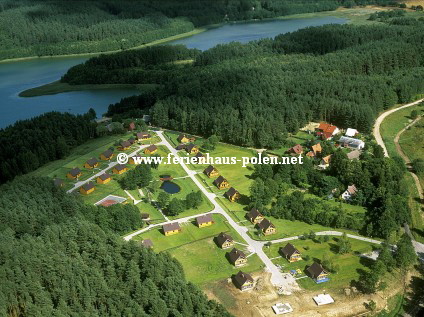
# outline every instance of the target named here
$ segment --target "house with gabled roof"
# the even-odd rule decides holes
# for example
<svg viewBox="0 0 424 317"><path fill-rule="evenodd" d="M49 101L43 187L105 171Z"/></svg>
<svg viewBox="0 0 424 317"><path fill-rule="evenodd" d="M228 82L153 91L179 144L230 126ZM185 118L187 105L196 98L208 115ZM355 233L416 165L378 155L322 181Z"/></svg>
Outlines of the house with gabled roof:
<svg viewBox="0 0 424 317"><path fill-rule="evenodd" d="M98 167L99 164L96 158L95 159L94 157L90 159L85 162L84 167L88 169L92 169Z"/></svg>
<svg viewBox="0 0 424 317"><path fill-rule="evenodd" d="M322 152L322 148L320 143L318 143L313 145L312 144L311 150L306 155L306 156L315 158L316 157L320 156Z"/></svg>
<svg viewBox="0 0 424 317"><path fill-rule="evenodd" d="M290 262L296 262L302 259L301 256L300 251L295 248L291 243L287 243L285 247L280 247L279 250L279 254L289 261Z"/></svg>
<svg viewBox="0 0 424 317"><path fill-rule="evenodd" d="M53 182L54 184L54 186L59 187L63 187L64 185L64 181L62 179L56 178L55 178Z"/></svg>
<svg viewBox="0 0 424 317"><path fill-rule="evenodd" d="M103 160L108 160L112 159L114 155L112 150L110 149L107 150L100 154L100 159Z"/></svg>
<svg viewBox="0 0 424 317"><path fill-rule="evenodd" d="M241 196L239 192L233 187L230 187L227 192L226 191L224 195L230 202L234 202L238 200Z"/></svg>
<svg viewBox="0 0 424 317"><path fill-rule="evenodd" d="M349 128L348 128L345 133L345 136L350 137L355 137L358 133L359 135L359 131L357 129Z"/></svg>
<svg viewBox="0 0 424 317"><path fill-rule="evenodd" d="M195 141L195 138L191 136L189 136L185 134L180 134L177 139L178 141L178 142L182 143L193 142Z"/></svg>
<svg viewBox="0 0 424 317"><path fill-rule="evenodd" d="M254 285L254 281L251 275L247 273L240 271L235 275L233 277L233 282L237 288L238 288L243 291L252 289Z"/></svg>
<svg viewBox="0 0 424 317"><path fill-rule="evenodd" d="M275 234L276 232L276 228L268 219L264 218L261 222L257 224L257 227L261 230L264 235L268 235Z"/></svg>
<svg viewBox="0 0 424 317"><path fill-rule="evenodd" d="M162 226L163 230L165 236L168 236L180 233L182 230L178 222L173 222L175 223L171 223L165 224Z"/></svg>
<svg viewBox="0 0 424 317"><path fill-rule="evenodd" d="M81 194L87 195L93 192L95 189L94 183L90 182L88 182L79 188Z"/></svg>
<svg viewBox="0 0 424 317"><path fill-rule="evenodd" d="M141 241L141 245L144 247L149 248L153 248L153 242L149 239L145 239Z"/></svg>
<svg viewBox="0 0 424 317"><path fill-rule="evenodd" d="M328 274L328 273L322 266L322 265L316 262L315 262L310 266L306 269L306 270L309 276L317 283L321 283L329 281Z"/></svg>
<svg viewBox="0 0 424 317"><path fill-rule="evenodd" d="M127 129L129 131L133 131L136 127L134 122L130 122Z"/></svg>
<svg viewBox="0 0 424 317"><path fill-rule="evenodd" d="M213 183L219 190L225 189L230 187L230 185L226 179L222 176L220 176L214 180Z"/></svg>
<svg viewBox="0 0 424 317"><path fill-rule="evenodd" d="M128 141L124 141L120 142L119 146L118 147L119 150L127 150L131 147L131 143L127 140Z"/></svg>
<svg viewBox="0 0 424 317"><path fill-rule="evenodd" d="M317 129L316 135L320 137L324 140L326 140L330 139L335 135L339 133L340 131L338 127L330 124L324 123L322 122Z"/></svg>
<svg viewBox="0 0 424 317"><path fill-rule="evenodd" d="M256 224L261 222L265 217L261 214L257 208L253 208L247 213L247 217L251 223Z"/></svg>
<svg viewBox="0 0 424 317"><path fill-rule="evenodd" d="M79 178L82 174L81 170L78 168L74 168L67 173L67 178L71 179L75 179Z"/></svg>
<svg viewBox="0 0 424 317"><path fill-rule="evenodd" d="M186 145L185 149L188 154L197 154L199 151L199 147L196 145L192 143L191 143L187 145Z"/></svg>
<svg viewBox="0 0 424 317"><path fill-rule="evenodd" d="M358 190L354 184L353 184L349 186L348 186L346 190L342 193L341 198L346 201L350 200L354 195L356 195Z"/></svg>
<svg viewBox="0 0 424 317"><path fill-rule="evenodd" d="M203 171L204 174L210 178L217 177L219 176L219 172L218 171L214 166L210 165Z"/></svg>
<svg viewBox="0 0 424 317"><path fill-rule="evenodd" d="M303 154L304 151L302 146L299 144L296 145L292 147L287 150L287 153L294 155L298 155Z"/></svg>
<svg viewBox="0 0 424 317"><path fill-rule="evenodd" d="M151 145L149 146L144 149L144 153L147 154L151 154L149 155L156 153L158 149L159 148L155 145Z"/></svg>
<svg viewBox="0 0 424 317"><path fill-rule="evenodd" d="M99 184L106 184L110 182L111 180L111 175L109 173L105 173L97 177L96 182Z"/></svg>
<svg viewBox="0 0 424 317"><path fill-rule="evenodd" d="M122 174L126 172L128 170L125 164L117 164L117 166L116 164L112 170L112 173L115 174Z"/></svg>
<svg viewBox="0 0 424 317"><path fill-rule="evenodd" d="M207 215L203 215L196 218L196 223L199 228L202 228L208 226L210 226L215 223L214 222L211 214L205 214Z"/></svg>
<svg viewBox="0 0 424 317"><path fill-rule="evenodd" d="M234 241L232 237L230 235L223 232L221 232L216 238L215 236L215 241L218 246L223 249L227 249L233 246L234 245Z"/></svg>
<svg viewBox="0 0 424 317"><path fill-rule="evenodd" d="M328 155L322 158L319 166L321 169L325 169L329 167L331 160L332 155L330 155L332 154Z"/></svg>
<svg viewBox="0 0 424 317"><path fill-rule="evenodd" d="M177 145L175 149L178 151L180 150L184 150L186 146L186 144L180 143L182 144Z"/></svg>
<svg viewBox="0 0 424 317"><path fill-rule="evenodd" d="M226 254L228 259L235 267L239 267L247 264L247 258L245 254L241 251L235 248L234 247L231 251Z"/></svg>
<svg viewBox="0 0 424 317"><path fill-rule="evenodd" d="M147 132L138 132L137 134L136 132L136 137L137 141L147 140L151 139L151 134L150 134Z"/></svg>

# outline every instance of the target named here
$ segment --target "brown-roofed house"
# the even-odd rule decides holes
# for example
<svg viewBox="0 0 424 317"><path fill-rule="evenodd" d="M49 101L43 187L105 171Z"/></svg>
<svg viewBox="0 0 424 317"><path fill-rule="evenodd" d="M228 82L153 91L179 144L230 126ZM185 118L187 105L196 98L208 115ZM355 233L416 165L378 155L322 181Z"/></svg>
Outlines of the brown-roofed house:
<svg viewBox="0 0 424 317"><path fill-rule="evenodd" d="M165 236L168 236L180 233L182 230L178 222L176 222L172 223L164 224L162 228L163 228L163 233L164 231Z"/></svg>
<svg viewBox="0 0 424 317"><path fill-rule="evenodd" d="M129 131L133 131L136 127L134 122L131 122L131 124L130 122L127 130Z"/></svg>
<svg viewBox="0 0 424 317"><path fill-rule="evenodd" d="M219 172L218 171L214 166L210 165L204 170L204 174L210 178L217 177L219 176Z"/></svg>
<svg viewBox="0 0 424 317"><path fill-rule="evenodd" d="M302 259L301 256L300 252L290 243L286 243L288 244L284 247L280 247L279 249L279 253L290 262L296 262Z"/></svg>
<svg viewBox="0 0 424 317"><path fill-rule="evenodd" d="M223 176L219 176L218 178L213 181L213 183L217 188L221 190L224 189L229 188L230 186L228 182Z"/></svg>
<svg viewBox="0 0 424 317"><path fill-rule="evenodd" d="M232 263L235 267L239 267L244 265L247 264L247 258L245 254L241 251L235 248L234 247L231 251L226 254L227 257L231 264Z"/></svg>
<svg viewBox="0 0 424 317"><path fill-rule="evenodd" d="M197 154L199 151L199 147L196 145L192 143L191 143L187 145L186 145L185 149L188 154Z"/></svg>
<svg viewBox="0 0 424 317"><path fill-rule="evenodd" d="M128 139L128 143L129 141L131 145L132 145L137 141L132 137Z"/></svg>
<svg viewBox="0 0 424 317"><path fill-rule="evenodd" d="M346 191L343 192L341 196L343 200L348 201L346 200L350 200L355 194L356 196L357 191L358 191L355 185L353 184L349 186L348 186L346 190Z"/></svg>
<svg viewBox="0 0 424 317"><path fill-rule="evenodd" d="M220 247L220 248L225 249L232 247L234 245L234 241L232 237L229 235L223 232L221 232L215 239L216 244Z"/></svg>
<svg viewBox="0 0 424 317"><path fill-rule="evenodd" d="M88 160L87 160L84 165L85 168L90 169L96 168L99 164L96 158L92 158Z"/></svg>
<svg viewBox="0 0 424 317"><path fill-rule="evenodd" d="M128 170L125 164L118 164L114 166L113 171L112 169L113 174L122 174L126 172Z"/></svg>
<svg viewBox="0 0 424 317"><path fill-rule="evenodd" d="M322 149L321 145L322 144L318 143L316 144L311 147L311 151L306 154L307 156L312 157L316 157L320 155L321 155Z"/></svg>
<svg viewBox="0 0 424 317"><path fill-rule="evenodd" d="M193 142L195 141L195 138L193 137L191 137L185 134L180 134L177 139L178 141L178 142L182 143Z"/></svg>
<svg viewBox="0 0 424 317"><path fill-rule="evenodd" d="M149 248L153 248L153 242L149 239L145 239L141 241L141 245L144 247Z"/></svg>
<svg viewBox="0 0 424 317"><path fill-rule="evenodd" d="M129 164L136 164L136 162L143 162L142 160L142 156L138 155L134 155L134 156L129 157Z"/></svg>
<svg viewBox="0 0 424 317"><path fill-rule="evenodd" d="M151 139L151 134L150 134L146 132L138 132L137 134L136 132L136 137L138 141L144 140L148 140Z"/></svg>
<svg viewBox="0 0 424 317"><path fill-rule="evenodd" d="M176 147L176 150L179 150L177 151L185 149L186 146L187 145L182 143L180 144Z"/></svg>
<svg viewBox="0 0 424 317"><path fill-rule="evenodd" d="M72 170L67 173L67 178L72 179L76 179L82 175L82 173L80 169L78 168L73 168Z"/></svg>
<svg viewBox="0 0 424 317"><path fill-rule="evenodd" d="M118 147L119 150L127 150L131 147L131 143L128 141L122 141Z"/></svg>
<svg viewBox="0 0 424 317"><path fill-rule="evenodd" d="M316 262L315 262L310 266L308 267L306 271L307 271L308 275L318 283L320 283L328 281L328 272L323 268L321 264L319 264Z"/></svg>
<svg viewBox="0 0 424 317"><path fill-rule="evenodd" d="M111 179L111 175L109 173L105 173L97 177L96 182L99 184L105 184L109 183Z"/></svg>
<svg viewBox="0 0 424 317"><path fill-rule="evenodd" d="M209 214L205 214L207 215L203 215L196 218L196 222L199 228L205 227L207 226L211 226L214 222L211 215Z"/></svg>
<svg viewBox="0 0 424 317"><path fill-rule="evenodd" d="M94 191L95 189L94 183L90 182L85 183L83 186L80 187L80 193L83 194L87 195Z"/></svg>
<svg viewBox="0 0 424 317"><path fill-rule="evenodd" d="M296 145L289 149L288 150L287 152L294 155L298 155L302 154L304 150L303 151L303 147L299 144Z"/></svg>
<svg viewBox="0 0 424 317"><path fill-rule="evenodd" d="M247 214L247 218L254 224L260 223L264 218L264 217L259 211L257 208L252 208Z"/></svg>
<svg viewBox="0 0 424 317"><path fill-rule="evenodd" d="M61 179L58 178L54 179L54 185L57 187L63 187L64 185L64 181Z"/></svg>
<svg viewBox="0 0 424 317"><path fill-rule="evenodd" d="M109 149L104 152L100 154L100 159L103 160L108 160L112 159L114 155L112 150Z"/></svg>
<svg viewBox="0 0 424 317"><path fill-rule="evenodd" d="M252 277L247 273L245 273L241 271L240 271L235 275L233 277L233 281L236 287L243 291L247 290L252 289L254 285L254 281Z"/></svg>
<svg viewBox="0 0 424 317"><path fill-rule="evenodd" d="M142 219L142 220L146 221L150 220L150 214L148 213L142 213L140 214Z"/></svg>
<svg viewBox="0 0 424 317"><path fill-rule="evenodd" d="M264 218L261 222L257 224L258 228L262 231L264 235L270 235L276 233L276 229L275 227L268 219Z"/></svg>
<svg viewBox="0 0 424 317"><path fill-rule="evenodd" d="M331 138L336 134L340 132L341 131L337 128L338 127L333 125L325 123L320 123L319 127L317 129L317 136L319 136L324 140L330 139Z"/></svg>
<svg viewBox="0 0 424 317"><path fill-rule="evenodd" d="M145 154L153 154L157 152L158 148L156 145L151 145L147 147L146 147L144 151Z"/></svg>
<svg viewBox="0 0 424 317"><path fill-rule="evenodd" d="M200 152L198 152L195 156L196 159L197 157L197 164L204 164L206 162L206 158L204 154Z"/></svg>
<svg viewBox="0 0 424 317"><path fill-rule="evenodd" d="M234 202L238 200L241 196L240 194L235 188L231 187L224 195L230 202Z"/></svg>

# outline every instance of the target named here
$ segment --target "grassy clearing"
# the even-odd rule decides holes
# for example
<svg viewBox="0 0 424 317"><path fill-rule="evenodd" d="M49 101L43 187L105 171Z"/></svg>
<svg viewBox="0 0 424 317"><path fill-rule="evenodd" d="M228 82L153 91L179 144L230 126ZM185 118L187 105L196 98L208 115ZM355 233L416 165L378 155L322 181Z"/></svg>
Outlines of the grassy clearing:
<svg viewBox="0 0 424 317"><path fill-rule="evenodd" d="M290 272L290 270L295 270L299 269L303 272L298 277L306 275L305 269L315 261L323 259L324 255L332 259L335 264L339 265L339 271L336 273L329 273L330 281L321 284L317 284L309 277L303 278L298 280L299 284L304 288L308 290L340 290L345 287L349 287L352 280L358 280L360 271L365 270L369 267L373 260L359 257L358 254L366 253L372 251L373 245L366 242L353 239L349 239L352 245L352 252L343 255L337 254L337 238L333 238L326 242L320 243L309 240L298 240L291 243L301 252L302 256L308 256L311 258L307 261L303 260L298 262L290 263L282 257L273 260L274 263L282 266L284 272ZM270 258L275 258L281 256L278 252L280 247L284 247L287 243L272 244L269 248L264 249L267 254Z"/></svg>
<svg viewBox="0 0 424 317"><path fill-rule="evenodd" d="M165 221L164 217L162 215L152 204L145 201L142 201L136 205L139 209L141 213L148 213L150 216L150 222L154 224L157 223L159 223Z"/></svg>
<svg viewBox="0 0 424 317"><path fill-rule="evenodd" d="M102 90L125 89L134 89L140 91L144 91L152 89L158 85L142 84L95 84L75 85L71 85L67 83L63 83L59 81L54 82L37 87L26 90L19 93L19 97L33 97L47 95L51 95L66 92L78 91L93 90Z"/></svg>
<svg viewBox="0 0 424 317"><path fill-rule="evenodd" d="M229 250L223 250L217 247L213 240L214 237L221 232L225 232L231 235L237 242L246 243L227 223L224 217L217 215L213 215L215 223L211 227L199 228L193 222L182 224L183 231L179 234L167 237L158 229L151 230L136 237L137 240L147 239L151 239L154 244L154 251L158 252L163 251L167 251L177 259L182 264L189 281L199 285L203 285L216 280L228 278L233 274L237 273L239 269L234 268L226 259L225 254ZM248 258L248 265L244 266L243 270L249 272L257 271L261 269L263 265L257 255L253 255ZM237 245L237 247L249 254L244 245Z"/></svg>
<svg viewBox="0 0 424 317"><path fill-rule="evenodd" d="M310 134L304 131L298 131L295 135L290 135L287 139L287 141L293 144L293 146L297 144L305 145L309 140L313 140L317 138L312 134ZM284 155L291 146L283 146L282 148L266 151L269 153L275 155L280 156Z"/></svg>

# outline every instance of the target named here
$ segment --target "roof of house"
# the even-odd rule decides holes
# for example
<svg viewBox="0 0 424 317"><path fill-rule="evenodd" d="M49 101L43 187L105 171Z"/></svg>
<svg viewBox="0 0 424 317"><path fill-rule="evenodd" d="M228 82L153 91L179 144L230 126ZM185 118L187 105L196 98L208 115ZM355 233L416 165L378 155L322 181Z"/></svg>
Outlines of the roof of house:
<svg viewBox="0 0 424 317"><path fill-rule="evenodd" d="M203 153L199 152L195 155L196 158L200 158L205 157Z"/></svg>
<svg viewBox="0 0 424 317"><path fill-rule="evenodd" d="M228 256L231 262L233 263L239 259L240 258L246 258L246 255L241 251L235 248L233 248L228 254Z"/></svg>
<svg viewBox="0 0 424 317"><path fill-rule="evenodd" d="M109 173L105 173L97 177L104 181L105 180L110 178L111 176Z"/></svg>
<svg viewBox="0 0 424 317"><path fill-rule="evenodd" d="M205 167L204 173L208 175L215 170L214 166L210 165L206 168Z"/></svg>
<svg viewBox="0 0 424 317"><path fill-rule="evenodd" d="M254 219L258 217L259 216L263 216L259 211L257 208L253 208L248 212L248 216L250 219Z"/></svg>
<svg viewBox="0 0 424 317"><path fill-rule="evenodd" d="M303 147L299 144L296 145L289 149L290 152L294 152L296 154L301 154L303 151Z"/></svg>
<svg viewBox="0 0 424 317"><path fill-rule="evenodd" d="M146 150L150 151L151 152L152 152L158 149L156 145L151 145L147 147Z"/></svg>
<svg viewBox="0 0 424 317"><path fill-rule="evenodd" d="M320 130L325 133L331 133L331 136L337 128L338 127L330 124L324 123L320 123L319 127L317 128Z"/></svg>
<svg viewBox="0 0 424 317"><path fill-rule="evenodd" d="M362 140L349 137L345 136L343 136L339 139L339 143L344 144L352 148L357 148L362 145L362 147L365 143Z"/></svg>
<svg viewBox="0 0 424 317"><path fill-rule="evenodd" d="M149 239L145 239L141 241L141 244L145 247L153 247L153 242Z"/></svg>
<svg viewBox="0 0 424 317"><path fill-rule="evenodd" d="M78 168L73 168L70 172L69 170L69 174L73 175L71 176L76 176L80 174L81 172L82 171Z"/></svg>
<svg viewBox="0 0 424 317"><path fill-rule="evenodd" d="M241 271L239 271L234 277L235 281L240 285L244 285L246 282L250 282L253 283L253 278L247 273L245 273Z"/></svg>
<svg viewBox="0 0 424 317"><path fill-rule="evenodd" d="M130 147L131 145L132 144L128 141L122 141L120 144L121 147L125 148L126 147Z"/></svg>
<svg viewBox="0 0 424 317"><path fill-rule="evenodd" d="M312 278L316 278L317 277L321 274L323 273L327 273L322 266L322 265L316 262L315 261L312 265L307 268L307 270L310 274Z"/></svg>
<svg viewBox="0 0 424 317"><path fill-rule="evenodd" d="M64 182L62 179L57 178L55 179L54 180L54 185L56 186L60 186L65 183Z"/></svg>
<svg viewBox="0 0 424 317"><path fill-rule="evenodd" d="M229 188L227 192L224 194L228 197L231 197L238 193L238 192L234 187L230 187L232 188Z"/></svg>
<svg viewBox="0 0 424 317"><path fill-rule="evenodd" d="M348 186L346 191L351 195L353 195L357 193L357 189L355 185L351 184L353 185Z"/></svg>
<svg viewBox="0 0 424 317"><path fill-rule="evenodd" d="M136 140L132 137L128 139L128 142L130 142L130 144L134 144Z"/></svg>
<svg viewBox="0 0 424 317"><path fill-rule="evenodd" d="M142 213L140 214L142 219L149 219L150 218L150 214L148 213Z"/></svg>
<svg viewBox="0 0 424 317"><path fill-rule="evenodd" d="M101 154L107 158L109 158L113 155L113 151L109 149L105 151Z"/></svg>
<svg viewBox="0 0 424 317"><path fill-rule="evenodd" d="M179 141L180 141L184 138L185 138L189 139L190 137L185 134L180 134L177 139Z"/></svg>
<svg viewBox="0 0 424 317"><path fill-rule="evenodd" d="M180 144L176 147L176 150L181 150L185 149L186 146L187 145L182 143Z"/></svg>
<svg viewBox="0 0 424 317"><path fill-rule="evenodd" d="M322 160L323 160L325 164L329 164L331 160L331 156L333 155L328 155L322 158Z"/></svg>
<svg viewBox="0 0 424 317"><path fill-rule="evenodd" d="M354 137L355 135L359 133L359 131L355 129L351 128L348 128L346 131L345 135L349 137Z"/></svg>
<svg viewBox="0 0 424 317"><path fill-rule="evenodd" d="M229 235L223 232L221 232L216 238L217 243L220 245L221 245L227 241L233 242L233 238Z"/></svg>
<svg viewBox="0 0 424 317"><path fill-rule="evenodd" d="M348 159L352 160L355 159L359 159L359 158L361 154L362 153L358 150L356 149L352 151L347 154Z"/></svg>
<svg viewBox="0 0 424 317"><path fill-rule="evenodd" d="M126 165L124 164L118 164L113 167L118 171L120 171L126 168Z"/></svg>
<svg viewBox="0 0 424 317"><path fill-rule="evenodd" d="M258 222L258 227L261 229L265 230L269 228L270 227L275 227L268 219L264 218L259 224Z"/></svg>
<svg viewBox="0 0 424 317"><path fill-rule="evenodd" d="M130 130L134 130L135 128L135 123L133 122L132 121L129 125L128 129Z"/></svg>
<svg viewBox="0 0 424 317"><path fill-rule="evenodd" d="M285 247L281 247L280 250L286 257L290 257L294 254L296 253L300 253L291 243L287 243Z"/></svg>
<svg viewBox="0 0 424 317"><path fill-rule="evenodd" d="M93 166L98 163L97 159L93 157L93 158L90 159L85 162L90 166Z"/></svg>
<svg viewBox="0 0 424 317"><path fill-rule="evenodd" d="M196 222L199 224L208 223L213 221L212 216L209 214L205 214L207 215L203 215L196 218Z"/></svg>
<svg viewBox="0 0 424 317"><path fill-rule="evenodd" d="M220 176L213 181L213 184L219 186L222 182L227 181L222 175Z"/></svg>
<svg viewBox="0 0 424 317"><path fill-rule="evenodd" d="M181 229L179 223L177 222L172 223L164 224L163 227L164 232L172 231L176 230L180 230Z"/></svg>
<svg viewBox="0 0 424 317"><path fill-rule="evenodd" d="M136 132L136 137L139 138L148 138L152 136L148 133L146 132L138 132L137 134Z"/></svg>
<svg viewBox="0 0 424 317"><path fill-rule="evenodd" d="M311 147L313 152L314 152L315 155L317 152L321 152L322 150L321 144L319 143L316 144Z"/></svg>
<svg viewBox="0 0 424 317"><path fill-rule="evenodd" d="M186 146L185 148L187 152L191 152L194 148L198 148L198 146L192 143L191 143L187 145Z"/></svg>
<svg viewBox="0 0 424 317"><path fill-rule="evenodd" d="M94 183L92 182L88 182L86 183L81 187L86 191L87 191L93 188L94 188Z"/></svg>

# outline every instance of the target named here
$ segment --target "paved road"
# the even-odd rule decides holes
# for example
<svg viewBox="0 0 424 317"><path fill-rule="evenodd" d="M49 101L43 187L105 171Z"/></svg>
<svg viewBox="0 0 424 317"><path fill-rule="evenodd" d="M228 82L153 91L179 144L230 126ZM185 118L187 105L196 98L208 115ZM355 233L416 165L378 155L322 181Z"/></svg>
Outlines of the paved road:
<svg viewBox="0 0 424 317"><path fill-rule="evenodd" d="M388 152L386 148L383 140L380 133L380 127L383 120L389 115L395 112L408 107L414 106L424 101L424 99L420 99L420 100L410 103L394 109L389 110L383 113L377 118L373 129L373 133L378 144L383 148L385 156L389 158Z"/></svg>
<svg viewBox="0 0 424 317"><path fill-rule="evenodd" d="M391 114L399 110L416 105L424 101L424 99L420 99L420 100L413 102L391 110L385 112L380 115L377 119L374 126L373 133L378 144L383 148L385 156L389 158L389 155L383 140L380 133L380 128L381 124L386 117ZM408 224L404 224L405 232L410 236L416 252L420 259L424 261L424 244L415 241L413 236L409 228ZM396 146L396 149L399 154L404 160L406 165L410 164L410 160L403 152L398 142L401 135L407 128L407 127L412 125L418 121L418 118L410 124L399 132L395 137L394 142ZM414 179L421 201L424 200L422 187L416 174L409 170L409 171Z"/></svg>

